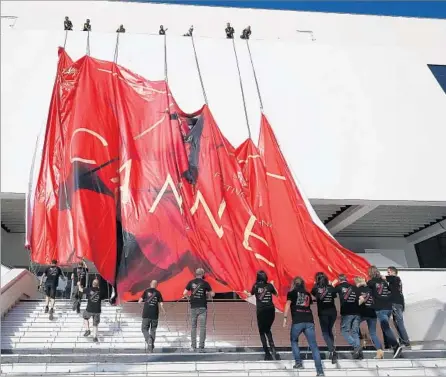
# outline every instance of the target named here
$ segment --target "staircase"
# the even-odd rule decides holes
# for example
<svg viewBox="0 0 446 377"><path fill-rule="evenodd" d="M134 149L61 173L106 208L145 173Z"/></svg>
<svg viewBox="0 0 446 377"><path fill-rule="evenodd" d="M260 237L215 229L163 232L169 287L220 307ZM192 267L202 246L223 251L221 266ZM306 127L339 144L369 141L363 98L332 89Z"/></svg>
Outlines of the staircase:
<svg viewBox="0 0 446 377"><path fill-rule="evenodd" d="M60 299L56 304L54 320L50 321L44 311L44 303L40 301L23 301L13 308L2 321L1 345L2 353L1 375L36 376L46 374L68 374L72 376L113 375L152 376L222 376L306 376L315 375L314 364L303 340L301 344L304 358L304 370L294 371L292 357L289 347L289 330L281 327L281 314L277 316L273 331L276 343L281 349L282 361L264 362L257 331L254 307L244 302L223 302L209 303L208 334L205 354L196 354L185 351L190 347L188 312L187 303L165 303L167 315L160 318L154 354L146 354L143 336L140 330L141 321L140 316L141 306L130 302L120 307L114 307L104 302L99 329L99 344L93 343L91 337L83 338L82 317L71 310L71 303ZM340 351L340 360L335 366L325 359L324 364L326 376L446 376L446 350L419 350L403 351L403 359L391 360L391 354L386 354L386 360L373 360L374 351L366 351L364 361L352 360L348 351ZM346 345L339 335L336 341L340 350ZM318 344L324 344L318 332ZM326 351L321 356L326 357Z"/></svg>

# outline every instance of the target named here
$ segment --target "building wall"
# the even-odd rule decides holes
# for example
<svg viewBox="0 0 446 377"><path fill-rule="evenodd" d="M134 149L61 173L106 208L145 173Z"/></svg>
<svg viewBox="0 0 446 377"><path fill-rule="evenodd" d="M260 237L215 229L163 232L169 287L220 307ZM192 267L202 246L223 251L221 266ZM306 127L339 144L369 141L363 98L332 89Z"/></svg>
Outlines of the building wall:
<svg viewBox="0 0 446 377"><path fill-rule="evenodd" d="M337 240L345 247L357 253L365 253L368 251L374 250L390 260L396 262L393 264L398 264L398 262L402 260L406 262L406 265L402 265L402 267L419 268L419 264L418 259L414 245L408 242L402 237L337 237ZM367 256L367 254L362 255L371 263L375 263L374 261L379 259ZM402 259L398 254L400 250L404 254Z"/></svg>
<svg viewBox="0 0 446 377"><path fill-rule="evenodd" d="M249 22L255 31L250 43L266 112L272 124L286 158L309 198L343 199L446 201L446 175L438 173L438 165L426 163L426 156L432 161L442 161L446 131L446 97L426 64L446 64L446 23L441 20L421 20L400 18L236 9L108 2L3 2L2 14L19 16L13 29L2 21L2 107L1 122L2 192L25 192L37 134L45 124L57 59L57 46L64 43L63 17L69 14L78 29L84 18L90 17L94 26L90 39L92 57L113 60L117 25L124 23L129 33L120 36L118 62L144 76L155 80L164 78L163 38L155 35L159 22L169 26L168 49L169 83L178 102L188 112L202 106L203 99L190 40L180 36L192 22L196 29L196 45L210 107L223 132L235 146L248 137L232 44L221 36L221 28L230 19L238 29ZM248 53L244 42L236 40L250 123L255 139L258 133L260 110ZM75 60L85 53L86 33L72 32L67 38L67 51ZM297 28L314 30L315 40L295 32Z"/></svg>
<svg viewBox="0 0 446 377"><path fill-rule="evenodd" d="M10 267L16 267L25 268L29 266L29 255L28 251L24 248L25 240L25 233L8 233L1 228L1 264Z"/></svg>

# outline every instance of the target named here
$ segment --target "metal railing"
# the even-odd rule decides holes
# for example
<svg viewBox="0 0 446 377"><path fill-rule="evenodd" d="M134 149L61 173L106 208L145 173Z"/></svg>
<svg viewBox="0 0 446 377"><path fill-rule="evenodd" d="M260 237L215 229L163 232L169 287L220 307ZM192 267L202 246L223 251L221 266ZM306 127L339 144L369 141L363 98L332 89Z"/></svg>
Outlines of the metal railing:
<svg viewBox="0 0 446 377"><path fill-rule="evenodd" d="M19 18L16 16L2 16L4 15L0 16L3 22L3 19L8 20L10 20L11 21L9 25L9 27L14 28L17 20Z"/></svg>

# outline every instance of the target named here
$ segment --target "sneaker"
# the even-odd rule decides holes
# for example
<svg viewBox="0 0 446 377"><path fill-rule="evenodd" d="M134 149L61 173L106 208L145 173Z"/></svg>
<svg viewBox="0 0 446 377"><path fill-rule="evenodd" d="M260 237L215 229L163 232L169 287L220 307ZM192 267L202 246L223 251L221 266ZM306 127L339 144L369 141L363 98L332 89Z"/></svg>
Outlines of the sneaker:
<svg viewBox="0 0 446 377"><path fill-rule="evenodd" d="M196 348L194 347L190 347L189 350L191 352L196 352Z"/></svg>
<svg viewBox="0 0 446 377"><path fill-rule="evenodd" d="M48 313L49 309L48 305L47 307L46 305L45 310L45 311L43 312Z"/></svg>
<svg viewBox="0 0 446 377"><path fill-rule="evenodd" d="M361 348L357 348L359 349L355 349L352 353L352 355L353 359L358 360L360 359L361 355Z"/></svg>
<svg viewBox="0 0 446 377"><path fill-rule="evenodd" d="M376 353L375 359L384 359L384 351L380 349L378 349Z"/></svg>
<svg viewBox="0 0 446 377"><path fill-rule="evenodd" d="M318 372L316 376L325 376L324 372L323 371L319 371L321 372Z"/></svg>
<svg viewBox="0 0 446 377"><path fill-rule="evenodd" d="M274 360L279 361L281 360L281 358L280 354L278 354L277 352L273 354L273 356Z"/></svg>
<svg viewBox="0 0 446 377"><path fill-rule="evenodd" d="M402 350L403 347L400 345L394 347L394 354L393 358L395 359L400 357Z"/></svg>
<svg viewBox="0 0 446 377"><path fill-rule="evenodd" d="M338 355L336 351L335 351L331 354L331 358L330 356L332 364L336 364L338 360Z"/></svg>
<svg viewBox="0 0 446 377"><path fill-rule="evenodd" d="M98 339L99 338L95 337L93 338L93 342L98 343Z"/></svg>
<svg viewBox="0 0 446 377"><path fill-rule="evenodd" d="M296 362L294 366L293 365L293 369L303 369L304 367L302 362Z"/></svg>
<svg viewBox="0 0 446 377"><path fill-rule="evenodd" d="M91 333L91 331L90 330L86 330L84 334L84 337L88 337Z"/></svg>
<svg viewBox="0 0 446 377"><path fill-rule="evenodd" d="M265 361L269 361L273 360L273 356L269 353L265 353L264 359Z"/></svg>

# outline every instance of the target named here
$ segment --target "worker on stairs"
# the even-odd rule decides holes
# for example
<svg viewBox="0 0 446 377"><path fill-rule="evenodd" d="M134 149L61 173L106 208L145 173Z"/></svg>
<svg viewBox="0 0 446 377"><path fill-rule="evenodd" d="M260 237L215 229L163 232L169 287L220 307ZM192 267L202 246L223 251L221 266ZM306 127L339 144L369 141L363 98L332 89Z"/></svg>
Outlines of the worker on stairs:
<svg viewBox="0 0 446 377"><path fill-rule="evenodd" d="M46 300L45 313L49 313L49 319L53 320L56 292L59 280L59 277L65 278L62 271L58 265L57 267L57 260L52 260L52 264L45 271L41 278L39 289L41 285L42 287L44 277L46 277L45 286L44 285L45 290Z"/></svg>

